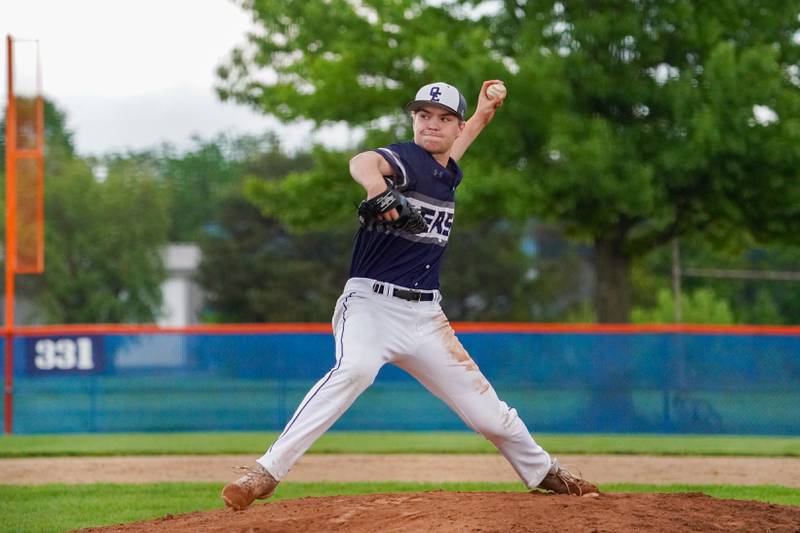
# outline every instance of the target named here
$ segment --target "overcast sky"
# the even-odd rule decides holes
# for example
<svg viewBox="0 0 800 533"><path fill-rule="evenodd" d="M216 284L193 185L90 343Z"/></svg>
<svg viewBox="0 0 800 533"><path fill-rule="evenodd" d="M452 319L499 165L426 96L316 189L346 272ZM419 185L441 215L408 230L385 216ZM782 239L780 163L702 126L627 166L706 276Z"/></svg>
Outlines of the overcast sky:
<svg viewBox="0 0 800 533"><path fill-rule="evenodd" d="M213 91L215 68L251 27L250 16L229 0L0 0L0 34L2 38L2 93L5 102L6 84L6 63L5 36L10 33L15 39L33 38L39 40L44 94L66 112L79 154L86 155L118 150L153 147L163 142L170 142L180 147L188 146L193 134L209 137L221 132L260 132L268 129L277 130L289 148L298 148L308 137L309 126L280 126L278 122L241 106L219 102ZM329 144L336 144L335 139L347 138L341 129L323 135L319 138ZM22 50L25 45L20 43L16 50Z"/></svg>

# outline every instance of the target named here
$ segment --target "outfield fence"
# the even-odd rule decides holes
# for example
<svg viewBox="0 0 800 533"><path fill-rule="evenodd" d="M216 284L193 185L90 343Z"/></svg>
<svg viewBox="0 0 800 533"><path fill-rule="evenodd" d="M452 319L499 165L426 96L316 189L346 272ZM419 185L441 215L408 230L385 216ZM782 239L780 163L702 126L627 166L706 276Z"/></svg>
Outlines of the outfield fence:
<svg viewBox="0 0 800 533"><path fill-rule="evenodd" d="M460 340L503 399L518 410L532 432L606 432L800 435L800 327L585 326L534 324L463 324L454 325ZM334 345L329 324L271 324L191 327L171 330L144 326L77 326L21 327L14 331L13 416L15 433L247 430L280 430L307 391L334 364ZM448 408L397 367L385 366L374 383L333 427L338 430L462 430L466 427Z"/></svg>

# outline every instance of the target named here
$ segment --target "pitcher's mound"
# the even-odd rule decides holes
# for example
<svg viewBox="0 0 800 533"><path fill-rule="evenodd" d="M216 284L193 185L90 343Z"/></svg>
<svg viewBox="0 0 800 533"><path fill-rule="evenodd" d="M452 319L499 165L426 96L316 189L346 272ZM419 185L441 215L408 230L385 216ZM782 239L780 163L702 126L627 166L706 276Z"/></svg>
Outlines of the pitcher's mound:
<svg viewBox="0 0 800 533"><path fill-rule="evenodd" d="M598 497L579 497L521 493L435 492L302 498L256 505L244 511L219 510L164 517L156 520L95 529L89 531L150 532L158 531L183 532L234 531L268 532L346 531L350 533L369 532L460 532L471 531L492 532L557 531L602 532L748 531L798 532L800 527L800 508L749 501L723 500L696 493L668 494L605 494Z"/></svg>

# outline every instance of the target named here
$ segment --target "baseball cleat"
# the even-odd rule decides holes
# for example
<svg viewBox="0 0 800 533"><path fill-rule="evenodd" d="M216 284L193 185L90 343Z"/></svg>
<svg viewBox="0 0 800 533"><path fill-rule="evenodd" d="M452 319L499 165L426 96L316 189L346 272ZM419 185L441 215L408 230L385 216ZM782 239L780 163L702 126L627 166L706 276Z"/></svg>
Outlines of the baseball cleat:
<svg viewBox="0 0 800 533"><path fill-rule="evenodd" d="M238 470L245 472L243 476L225 486L221 493L221 497L227 506L238 511L246 508L256 499L265 499L270 497L279 483L264 467L257 463L255 468L243 467L237 467Z"/></svg>
<svg viewBox="0 0 800 533"><path fill-rule="evenodd" d="M595 485L574 474L563 467L554 459L549 472L541 482L537 488L560 494L594 497L599 495L599 490Z"/></svg>

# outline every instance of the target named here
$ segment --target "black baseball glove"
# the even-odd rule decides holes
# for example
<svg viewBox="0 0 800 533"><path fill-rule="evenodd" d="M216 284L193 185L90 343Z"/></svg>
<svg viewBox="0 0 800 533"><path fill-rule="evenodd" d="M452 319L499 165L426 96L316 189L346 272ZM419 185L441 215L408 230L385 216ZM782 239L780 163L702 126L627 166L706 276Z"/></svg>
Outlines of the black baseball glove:
<svg viewBox="0 0 800 533"><path fill-rule="evenodd" d="M361 224L368 227L380 224L413 234L427 232L427 225L420 211L410 204L405 196L390 186L386 191L373 198L362 201L358 207L358 217ZM377 217L393 209L397 209L400 218L392 221L383 221Z"/></svg>

